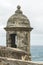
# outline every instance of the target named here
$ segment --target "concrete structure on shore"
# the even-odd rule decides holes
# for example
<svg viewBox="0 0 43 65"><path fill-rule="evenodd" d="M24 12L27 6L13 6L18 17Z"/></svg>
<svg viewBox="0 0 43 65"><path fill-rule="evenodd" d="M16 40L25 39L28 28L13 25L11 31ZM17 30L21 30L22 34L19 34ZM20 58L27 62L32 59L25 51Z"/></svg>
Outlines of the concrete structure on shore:
<svg viewBox="0 0 43 65"><path fill-rule="evenodd" d="M30 46L30 31L33 29L30 25L30 21L29 20L23 13L20 9L22 7L18 6L17 5L17 10L16 10L14 15L11 16L8 20L7 25L4 29L6 30L6 47L1 47L0 45L0 64L3 65L36 65L34 64L38 65L39 65L39 64L32 62L31 59Z"/></svg>

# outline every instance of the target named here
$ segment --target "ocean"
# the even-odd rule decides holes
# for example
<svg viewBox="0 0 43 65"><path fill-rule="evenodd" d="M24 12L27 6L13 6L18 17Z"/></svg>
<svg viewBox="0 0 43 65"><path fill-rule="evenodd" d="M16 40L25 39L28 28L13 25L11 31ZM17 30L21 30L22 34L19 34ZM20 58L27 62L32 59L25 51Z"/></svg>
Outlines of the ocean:
<svg viewBox="0 0 43 65"><path fill-rule="evenodd" d="M32 61L43 61L43 46L31 46L31 53Z"/></svg>

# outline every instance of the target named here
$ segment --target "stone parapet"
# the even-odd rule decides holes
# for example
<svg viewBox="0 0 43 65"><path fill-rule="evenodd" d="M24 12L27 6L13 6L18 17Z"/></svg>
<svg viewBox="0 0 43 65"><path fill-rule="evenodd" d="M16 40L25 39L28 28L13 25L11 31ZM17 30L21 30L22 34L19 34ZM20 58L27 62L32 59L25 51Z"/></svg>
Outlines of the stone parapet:
<svg viewBox="0 0 43 65"><path fill-rule="evenodd" d="M0 65L43 65L43 62L35 62L22 60L14 59L10 58L0 57Z"/></svg>
<svg viewBox="0 0 43 65"><path fill-rule="evenodd" d="M5 47L1 47L0 45L0 57L3 57L16 59L26 60L30 60L29 56L28 58L28 53L26 51L22 50L21 50L17 48Z"/></svg>

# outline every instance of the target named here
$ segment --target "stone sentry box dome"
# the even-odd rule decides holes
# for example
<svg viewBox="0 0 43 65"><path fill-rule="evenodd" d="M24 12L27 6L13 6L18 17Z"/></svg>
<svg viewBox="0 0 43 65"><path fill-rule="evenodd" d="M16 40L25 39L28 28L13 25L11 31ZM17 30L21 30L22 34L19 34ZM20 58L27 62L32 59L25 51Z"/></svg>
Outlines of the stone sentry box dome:
<svg viewBox="0 0 43 65"><path fill-rule="evenodd" d="M28 19L23 13L20 9L21 8L18 4L17 9L18 10L16 10L14 15L11 16L8 20L7 25L4 29L6 30L6 41L7 47L19 48L20 49L24 50L30 54L30 32L32 29L30 25L30 21Z"/></svg>
<svg viewBox="0 0 43 65"><path fill-rule="evenodd" d="M23 13L20 9L22 7L18 6L17 5L17 10L16 10L14 15L13 15L9 18L7 23L7 27L30 27L30 23L28 19Z"/></svg>

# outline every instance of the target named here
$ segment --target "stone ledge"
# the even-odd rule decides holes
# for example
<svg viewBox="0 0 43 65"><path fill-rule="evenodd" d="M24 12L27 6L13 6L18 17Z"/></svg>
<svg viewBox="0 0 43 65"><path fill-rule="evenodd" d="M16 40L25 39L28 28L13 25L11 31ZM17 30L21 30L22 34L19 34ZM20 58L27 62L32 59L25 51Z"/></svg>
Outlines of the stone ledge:
<svg viewBox="0 0 43 65"><path fill-rule="evenodd" d="M20 53L29 54L25 51L17 48L8 47L2 46L0 46L1 51L2 49L5 50L9 50Z"/></svg>
<svg viewBox="0 0 43 65"><path fill-rule="evenodd" d="M37 62L27 61L21 60L10 58L0 57L0 64L3 65L43 65L43 62Z"/></svg>
<svg viewBox="0 0 43 65"><path fill-rule="evenodd" d="M7 31L11 30L12 32L12 30L15 31L13 30L18 31L30 31L34 28L30 27L15 27L9 26L11 27L5 27L4 29Z"/></svg>
<svg viewBox="0 0 43 65"><path fill-rule="evenodd" d="M16 59L22 59L29 60L30 59L30 55L29 57L28 54L26 51L22 50L21 50L17 48L5 47L0 46L0 57L6 57Z"/></svg>

